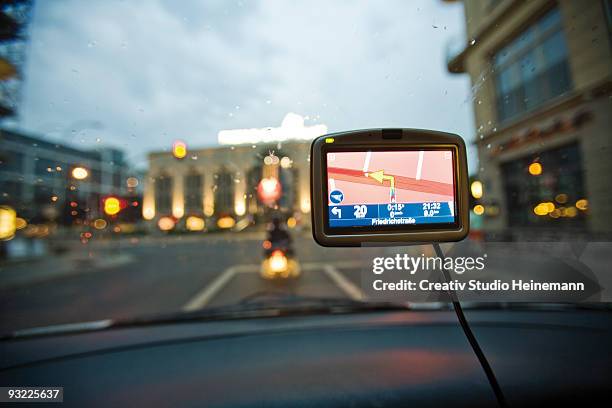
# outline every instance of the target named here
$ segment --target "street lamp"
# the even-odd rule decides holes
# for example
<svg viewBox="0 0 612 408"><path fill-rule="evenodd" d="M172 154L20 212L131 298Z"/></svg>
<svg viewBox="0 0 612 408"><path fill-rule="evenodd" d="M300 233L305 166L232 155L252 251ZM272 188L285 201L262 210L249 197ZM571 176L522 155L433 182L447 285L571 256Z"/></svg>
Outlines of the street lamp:
<svg viewBox="0 0 612 408"><path fill-rule="evenodd" d="M530 164L528 168L529 173L534 176L537 176L542 174L542 165L538 162L534 162Z"/></svg>
<svg viewBox="0 0 612 408"><path fill-rule="evenodd" d="M476 199L480 199L482 197L483 193L483 185L481 181L477 180L476 180L472 182L470 187L472 196Z"/></svg>
<svg viewBox="0 0 612 408"><path fill-rule="evenodd" d="M72 177L77 180L82 180L86 179L89 175L89 173L87 169L83 167L78 166L73 168L72 173Z"/></svg>

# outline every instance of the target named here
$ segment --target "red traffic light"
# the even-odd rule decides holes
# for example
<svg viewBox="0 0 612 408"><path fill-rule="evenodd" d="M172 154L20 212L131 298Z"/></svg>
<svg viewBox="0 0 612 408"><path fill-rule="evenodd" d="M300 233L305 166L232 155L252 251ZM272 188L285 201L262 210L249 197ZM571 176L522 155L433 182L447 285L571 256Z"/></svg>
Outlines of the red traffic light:
<svg viewBox="0 0 612 408"><path fill-rule="evenodd" d="M271 205L279 199L282 193L282 188L281 184L278 179L273 177L269 177L261 180L258 185L257 190L258 196L261 202L267 205Z"/></svg>

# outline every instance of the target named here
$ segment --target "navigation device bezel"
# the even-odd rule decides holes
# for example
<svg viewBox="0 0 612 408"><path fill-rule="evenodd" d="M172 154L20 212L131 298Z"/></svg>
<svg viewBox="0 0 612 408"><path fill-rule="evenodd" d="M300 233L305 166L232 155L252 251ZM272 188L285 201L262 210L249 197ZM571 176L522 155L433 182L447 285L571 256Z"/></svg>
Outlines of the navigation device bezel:
<svg viewBox="0 0 612 408"><path fill-rule="evenodd" d="M469 231L468 188L468 175L465 143L459 135L428 130L410 129L369 129L330 134L322 136L314 140L311 146L310 160L311 180L312 233L316 242L323 246L358 246L364 244L373 245L377 243L410 242L446 242L463 240ZM455 193L455 222L367 227L329 227L328 209L327 153L347 151L369 151L388 151L449 150L453 152L454 183Z"/></svg>

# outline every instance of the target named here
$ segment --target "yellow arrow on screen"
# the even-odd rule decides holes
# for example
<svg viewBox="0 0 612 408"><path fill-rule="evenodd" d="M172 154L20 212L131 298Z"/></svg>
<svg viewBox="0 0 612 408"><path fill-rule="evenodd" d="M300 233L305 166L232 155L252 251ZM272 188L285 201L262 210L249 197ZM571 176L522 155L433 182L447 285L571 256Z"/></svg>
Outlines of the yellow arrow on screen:
<svg viewBox="0 0 612 408"><path fill-rule="evenodd" d="M380 183L383 184L384 179L385 180L389 180L391 189L394 189L394 176L384 174L384 170L380 170L364 174L366 175L366 176L374 179Z"/></svg>

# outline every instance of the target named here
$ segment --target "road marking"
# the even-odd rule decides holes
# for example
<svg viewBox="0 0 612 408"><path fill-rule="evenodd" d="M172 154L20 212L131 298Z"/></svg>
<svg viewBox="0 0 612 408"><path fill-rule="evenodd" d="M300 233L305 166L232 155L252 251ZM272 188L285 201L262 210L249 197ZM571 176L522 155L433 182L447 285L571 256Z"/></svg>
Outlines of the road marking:
<svg viewBox="0 0 612 408"><path fill-rule="evenodd" d="M202 308L207 305L218 292L233 279L237 272L237 266L233 266L228 268L222 273L219 275L208 285L201 291L196 294L189 302L184 305L182 309L185 311L193 311Z"/></svg>
<svg viewBox="0 0 612 408"><path fill-rule="evenodd" d="M337 268L358 268L364 265L364 262L356 261L337 261L332 263L326 262L308 262L302 263L302 270L306 271L307 270L319 270L324 269L326 265L331 265Z"/></svg>
<svg viewBox="0 0 612 408"><path fill-rule="evenodd" d="M370 160L371 158L371 151L367 151L366 154L366 155L363 168L363 172L366 173L368 172Z"/></svg>
<svg viewBox="0 0 612 408"><path fill-rule="evenodd" d="M120 253L113 256L113 255L102 258L97 265L97 268L100 269L110 268L120 266L134 262L134 256L124 253Z"/></svg>
<svg viewBox="0 0 612 408"><path fill-rule="evenodd" d="M416 176L416 180L420 180L421 179L422 167L423 162L424 152L422 149L419 153L417 168Z"/></svg>
<svg viewBox="0 0 612 408"><path fill-rule="evenodd" d="M258 273L260 270L260 265L256 264L238 264L229 267L190 299L181 309L185 311L191 311L203 308L212 301L212 300L237 274L246 273ZM350 297L354 299L362 299L362 293L360 289L345 278L335 267L341 267L352 268L359 267L364 263L356 261L338 261L332 265L328 263L318 262L306 262L301 265L302 271L324 270L336 284ZM330 273L326 268L332 268Z"/></svg>
<svg viewBox="0 0 612 408"><path fill-rule="evenodd" d="M334 266L330 264L325 264L323 268L324 271L328 276L347 296L353 300L362 300L364 297L364 295L360 288L355 285L351 282Z"/></svg>
<svg viewBox="0 0 612 408"><path fill-rule="evenodd" d="M332 191L336 190L335 184L335 180L333 178L329 178L330 191Z"/></svg>

